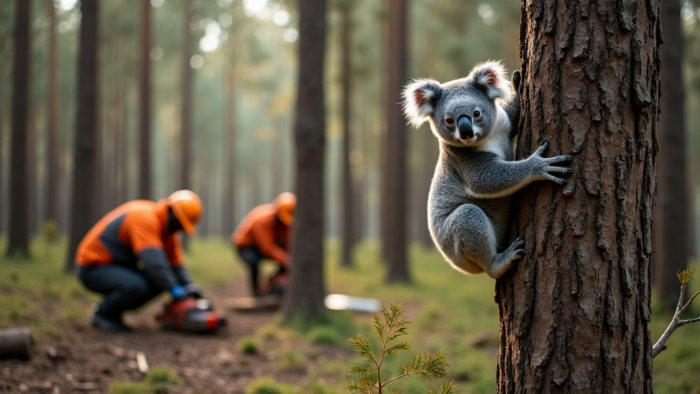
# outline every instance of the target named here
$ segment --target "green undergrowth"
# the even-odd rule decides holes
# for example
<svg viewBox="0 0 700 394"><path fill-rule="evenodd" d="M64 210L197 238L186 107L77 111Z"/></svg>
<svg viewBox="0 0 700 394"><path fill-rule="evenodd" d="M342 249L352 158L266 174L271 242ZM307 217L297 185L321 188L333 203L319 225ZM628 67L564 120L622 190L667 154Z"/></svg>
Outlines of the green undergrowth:
<svg viewBox="0 0 700 394"><path fill-rule="evenodd" d="M411 322L406 339L416 352L434 352L440 348L447 354L448 378L454 380L457 393L492 393L496 391L495 382L499 335L498 305L494 303L494 281L484 275L466 276L454 271L434 249L415 245L411 246L409 255L412 280L410 284L385 284L385 266L380 257L379 245L375 242L363 242L355 251L353 268L340 268L338 242L331 240L327 243L325 272L327 292L378 299L384 305L402 302L407 318ZM67 243L64 237L49 243L45 237L36 237L31 244L32 258L5 257L5 240L0 236L0 327L30 326L35 336L58 336L61 322L86 322L88 306L100 298L83 288L74 276L62 273ZM253 339L260 350L273 349L284 343L315 344L337 349L349 355L346 361L329 361L310 369L305 369L309 387L318 390L314 383L323 382L321 386L331 392L341 392L347 378L346 367L357 364L345 339L372 335L371 314L331 311L317 322L298 320L282 328L278 320L259 328ZM700 370L700 322L677 329L668 342L668 348L654 359L654 391L660 393L700 393L700 385L696 371ZM203 240L195 238L190 242L186 257L189 269L199 284L209 290L214 290L244 274L243 267L225 238ZM672 312L663 310L654 299L652 303L653 318L650 326L652 342L656 341L671 320ZM430 387L420 380L408 381L399 388L403 394L426 393ZM408 360L398 357L386 366L388 370L395 370ZM688 284L689 294L700 289L700 274ZM700 316L700 299L685 315L691 317ZM296 389L281 385L283 393L296 393ZM306 360L311 358L303 351L299 351L299 359Z"/></svg>

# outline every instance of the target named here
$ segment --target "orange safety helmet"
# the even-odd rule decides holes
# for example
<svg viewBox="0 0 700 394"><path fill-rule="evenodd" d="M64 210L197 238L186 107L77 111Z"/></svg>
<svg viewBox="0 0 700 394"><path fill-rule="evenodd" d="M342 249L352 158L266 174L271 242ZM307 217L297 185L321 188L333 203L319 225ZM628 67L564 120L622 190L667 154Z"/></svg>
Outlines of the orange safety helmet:
<svg viewBox="0 0 700 394"><path fill-rule="evenodd" d="M180 190L171 194L166 200L167 203L187 234L191 235L195 233L195 226L200 219L203 211L203 205L201 200L197 194L189 190Z"/></svg>
<svg viewBox="0 0 700 394"><path fill-rule="evenodd" d="M282 222L283 223L288 226L291 226L294 220L294 213L296 205L297 200L295 195L288 192L286 192L281 194L276 197L273 203L277 211L277 215Z"/></svg>

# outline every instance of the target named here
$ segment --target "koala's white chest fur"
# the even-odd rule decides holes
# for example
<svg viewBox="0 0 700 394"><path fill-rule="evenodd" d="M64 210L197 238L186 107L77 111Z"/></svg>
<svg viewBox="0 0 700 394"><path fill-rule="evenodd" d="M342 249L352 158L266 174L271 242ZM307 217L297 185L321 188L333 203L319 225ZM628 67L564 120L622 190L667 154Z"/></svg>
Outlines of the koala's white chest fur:
<svg viewBox="0 0 700 394"><path fill-rule="evenodd" d="M483 151L492 153L496 155L502 160L512 161L514 151L514 147L509 138L509 134L512 125L505 111L501 106L497 104L497 115L491 132L487 138L482 141L483 142L474 148L478 151Z"/></svg>

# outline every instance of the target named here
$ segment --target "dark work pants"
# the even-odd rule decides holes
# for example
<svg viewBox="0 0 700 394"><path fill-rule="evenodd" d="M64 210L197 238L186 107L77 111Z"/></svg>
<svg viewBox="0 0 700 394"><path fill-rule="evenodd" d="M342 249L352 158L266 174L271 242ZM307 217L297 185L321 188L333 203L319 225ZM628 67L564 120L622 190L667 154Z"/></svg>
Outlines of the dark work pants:
<svg viewBox="0 0 700 394"><path fill-rule="evenodd" d="M119 319L124 311L136 309L155 297L163 291L150 281L141 270L113 264L104 266L88 267L79 267L78 276L82 283L90 290L104 295L104 300L100 305L97 313L106 318Z"/></svg>
<svg viewBox="0 0 700 394"><path fill-rule="evenodd" d="M243 247L238 249L238 253L241 258L249 268L251 289L254 296L261 296L258 282L259 274L261 261L262 261L264 257L256 247ZM278 270L273 277L282 273L286 270L280 262L276 262L278 265Z"/></svg>

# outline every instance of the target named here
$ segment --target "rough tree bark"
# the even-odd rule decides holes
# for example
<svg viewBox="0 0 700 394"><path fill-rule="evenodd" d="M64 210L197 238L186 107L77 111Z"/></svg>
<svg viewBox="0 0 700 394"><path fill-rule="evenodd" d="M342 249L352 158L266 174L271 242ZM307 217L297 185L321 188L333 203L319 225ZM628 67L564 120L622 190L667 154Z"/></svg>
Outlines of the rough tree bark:
<svg viewBox="0 0 700 394"><path fill-rule="evenodd" d="M151 2L148 0L142 0L141 5L140 59L139 72L139 164L139 177L138 196L142 199L150 199L151 193L151 91L151 61L150 57L151 45ZM189 22L185 28L185 30L189 30Z"/></svg>
<svg viewBox="0 0 700 394"><path fill-rule="evenodd" d="M340 8L341 18L341 64L342 86L342 121L343 125L342 170L342 203L341 212L342 234L342 242L341 265L347 267L353 266L352 255L354 247L355 238L354 208L353 193L354 189L353 184L351 156L351 130L350 126L351 106L351 26L352 7L349 3L342 3Z"/></svg>
<svg viewBox="0 0 700 394"><path fill-rule="evenodd" d="M523 77L518 157L528 156L544 138L551 142L550 155L572 153L574 173L566 187L540 182L523 191L514 233L525 235L527 255L515 268L497 282L496 295L501 317L501 336L498 366L499 393L651 393L652 363L648 323L651 317L650 302L652 212L655 183L656 123L658 118L660 25L658 0L639 2L553 0L549 2L526 0L522 4L521 47Z"/></svg>
<svg viewBox="0 0 700 394"><path fill-rule="evenodd" d="M58 24L54 2L52 1L48 3L50 24L49 31L49 61L47 99L47 134L46 201L46 213L45 220L49 221L58 222L58 190L59 168L59 141L58 96L59 91L58 86L58 33L57 28Z"/></svg>
<svg viewBox="0 0 700 394"><path fill-rule="evenodd" d="M192 85L193 83L192 68L190 64L190 59L192 55L192 35L190 26L190 22L192 14L192 4L191 0L184 0L183 40L182 45L182 94L181 111L180 160L180 172L179 189L189 189L191 186L190 173L191 175L191 125L192 103Z"/></svg>
<svg viewBox="0 0 700 394"><path fill-rule="evenodd" d="M323 83L327 0L299 0L299 59L295 122L296 170L296 182L295 189L298 201L296 209L292 238L292 257L291 284L284 308L284 313L286 320L297 314L307 321L319 317L325 310L323 302L325 294L323 261L324 221L324 177L325 131L324 90Z"/></svg>
<svg viewBox="0 0 700 394"><path fill-rule="evenodd" d="M654 270L653 283L663 303L671 310L675 309L678 299L679 284L676 273L686 268L690 253L687 235L690 229L690 215L687 183L684 108L684 84L682 68L682 59L683 45L680 0L664 0L661 4L661 16L663 24L664 44L661 48L661 113L659 119L659 154L657 158L657 185L656 208L654 212Z"/></svg>
<svg viewBox="0 0 700 394"><path fill-rule="evenodd" d="M10 144L11 149L9 195L9 231L7 254L11 255L17 253L29 255L29 229L26 180L27 129L29 96L30 44L30 0L17 0L14 37L15 41L13 70L12 105L12 126Z"/></svg>
<svg viewBox="0 0 700 394"><path fill-rule="evenodd" d="M386 177L383 181L386 185L386 192L383 196L386 202L383 208L387 210L387 221L385 225L385 253L387 260L387 274L386 281L391 282L406 282L410 281L407 252L407 190L406 186L407 146L407 128L400 104L401 100L401 91L407 79L408 47L407 37L408 11L409 5L407 0L389 0L389 17L388 37L389 41L387 57L388 62L387 85L387 137L384 142L388 145L385 151L388 156Z"/></svg>
<svg viewBox="0 0 700 394"><path fill-rule="evenodd" d="M70 238L66 271L72 270L78 245L93 223L91 216L97 203L94 199L94 186L97 181L96 176L97 111L97 74L98 0L81 0L81 19L77 87L77 108L71 205Z"/></svg>

